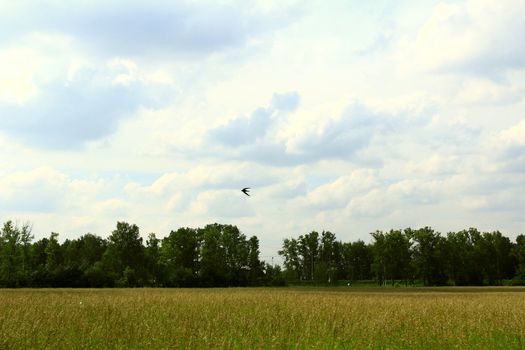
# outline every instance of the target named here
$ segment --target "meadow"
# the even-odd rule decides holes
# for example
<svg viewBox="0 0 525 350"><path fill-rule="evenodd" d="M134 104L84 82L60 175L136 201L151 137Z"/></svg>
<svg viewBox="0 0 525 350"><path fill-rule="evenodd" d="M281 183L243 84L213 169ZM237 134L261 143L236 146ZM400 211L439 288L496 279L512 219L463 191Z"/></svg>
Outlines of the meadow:
<svg viewBox="0 0 525 350"><path fill-rule="evenodd" d="M336 288L247 288L199 289L0 289L0 349L37 348L60 349L140 349L230 348L235 349L259 348L270 349L310 348L331 349L404 349L408 348L431 349L463 348L494 349L525 349L525 288L516 287L422 288L363 288L340 287Z"/></svg>

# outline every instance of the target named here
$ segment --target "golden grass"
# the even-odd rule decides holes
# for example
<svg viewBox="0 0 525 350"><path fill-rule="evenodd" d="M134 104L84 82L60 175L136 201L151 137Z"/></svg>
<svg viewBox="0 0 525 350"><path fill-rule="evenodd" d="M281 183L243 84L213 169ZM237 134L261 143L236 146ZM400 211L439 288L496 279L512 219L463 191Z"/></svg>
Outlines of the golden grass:
<svg viewBox="0 0 525 350"><path fill-rule="evenodd" d="M255 348L281 349L298 348L354 348L393 349L416 348L424 349L469 348L525 349L525 288L504 288L369 289L331 288L309 289L305 288L187 289L121 289L101 290L79 289L0 290L0 348L39 348L60 349L93 348L141 349L148 348L236 348L240 349Z"/></svg>

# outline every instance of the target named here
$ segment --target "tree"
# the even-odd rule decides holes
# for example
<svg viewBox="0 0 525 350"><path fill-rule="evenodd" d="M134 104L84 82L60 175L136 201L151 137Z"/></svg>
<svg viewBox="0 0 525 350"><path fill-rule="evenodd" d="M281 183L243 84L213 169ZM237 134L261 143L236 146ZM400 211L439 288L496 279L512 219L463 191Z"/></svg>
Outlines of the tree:
<svg viewBox="0 0 525 350"><path fill-rule="evenodd" d="M232 225L217 225L221 232L221 243L224 248L225 258L226 259L227 283L229 285L246 286L248 283L248 276L249 268L248 264L249 248L245 235L241 233L237 227Z"/></svg>
<svg viewBox="0 0 525 350"><path fill-rule="evenodd" d="M516 244L512 250L512 256L517 260L517 266L515 276L518 280L525 281L525 235L518 235L516 239Z"/></svg>
<svg viewBox="0 0 525 350"><path fill-rule="evenodd" d="M267 263L265 265L264 271L265 269L264 277L265 281L265 285L270 286L285 286L286 284L286 280L282 271L279 265L271 265Z"/></svg>
<svg viewBox="0 0 525 350"><path fill-rule="evenodd" d="M108 267L113 274L116 282L121 285L129 285L130 281L124 274L127 268L127 277L133 270L134 278L130 286L140 286L144 284L146 279L144 248L139 232L139 228L135 225L131 225L125 222L118 222L116 228L109 237L107 251L104 253L103 260L104 265Z"/></svg>
<svg viewBox="0 0 525 350"><path fill-rule="evenodd" d="M264 264L260 261L259 254L260 256L259 247L259 241L256 236L252 236L248 241L248 254L249 284L253 286L261 284L264 276Z"/></svg>
<svg viewBox="0 0 525 350"><path fill-rule="evenodd" d="M196 286L198 281L200 254L202 239L202 231L191 228L180 228L175 231L171 231L169 235L163 239L160 251L160 265L163 270L164 280L169 286Z"/></svg>
<svg viewBox="0 0 525 350"><path fill-rule="evenodd" d="M228 266L226 260L226 250L222 241L222 229L220 224L213 224L211 225L207 225L202 229L200 230L203 240L201 255L200 277L201 283L205 286L226 286L228 277Z"/></svg>
<svg viewBox="0 0 525 350"><path fill-rule="evenodd" d="M259 256L259 239L255 236L248 238L235 226L214 223L198 229L180 228L161 240L154 233L149 234L144 247L138 226L120 221L107 240L89 233L77 239L67 239L60 245L57 232L32 243L31 225L27 224L20 226L8 220L0 230L0 287L49 287L176 286L180 287L209 286L284 285L287 281L307 280L323 283L344 279L356 280L371 279L373 272L380 284L419 277L427 285L441 285L447 283L458 285L502 284L504 279L515 278L514 284L525 281L525 235L518 236L515 245L499 231L481 233L475 228L449 233L444 237L429 227L372 233L373 242L369 244L359 241L342 243L329 231L316 232L285 239L279 254L284 257L284 272L277 266L261 263Z"/></svg>
<svg viewBox="0 0 525 350"><path fill-rule="evenodd" d="M341 269L341 275L343 279L348 279L353 281L358 280L365 280L373 278L371 268L374 262L374 256L372 248L373 247L366 244L361 240L345 243L342 244Z"/></svg>
<svg viewBox="0 0 525 350"><path fill-rule="evenodd" d="M411 254L410 250L411 244L409 237L399 230L391 230L387 233L377 231L371 234L375 241L374 246L374 267L380 283L386 283L386 280L390 279L393 286L396 279L404 279L406 284L410 277L410 270Z"/></svg>
<svg viewBox="0 0 525 350"><path fill-rule="evenodd" d="M79 268L83 271L92 266L96 263L102 260L103 255L107 248L108 244L106 240L94 234L89 233L82 236L78 239L78 252Z"/></svg>
<svg viewBox="0 0 525 350"><path fill-rule="evenodd" d="M319 253L319 257L321 269L319 269L321 273L318 274L318 281L331 283L334 279L336 270L337 262L340 258L338 255L339 252L337 248L338 246L335 235L329 231L324 231L321 233Z"/></svg>
<svg viewBox="0 0 525 350"><path fill-rule="evenodd" d="M443 253L445 249L445 240L439 234L429 227L425 227L417 230L407 229L404 231L414 244L412 250L413 261L416 275L423 280L424 285L445 285L447 281L445 270L445 262Z"/></svg>
<svg viewBox="0 0 525 350"><path fill-rule="evenodd" d="M46 257L46 268L49 272L53 271L61 265L62 261L62 256L59 242L58 244L58 239L59 233L52 232L49 239L48 243L45 249Z"/></svg>
<svg viewBox="0 0 525 350"><path fill-rule="evenodd" d="M77 252L78 268L83 274L83 283L87 286L94 287L111 286L113 282L110 275L106 272L102 263L102 260L108 244L106 240L94 234L89 233L80 237L77 241Z"/></svg>
<svg viewBox="0 0 525 350"><path fill-rule="evenodd" d="M148 272L148 285L159 286L163 276L162 266L160 262L161 261L160 257L161 253L160 240L156 237L155 233L149 233L147 243L146 241L145 256L146 264Z"/></svg>
<svg viewBox="0 0 525 350"><path fill-rule="evenodd" d="M26 284L28 279L27 270L27 262L29 255L29 243L32 238L30 224L25 224L21 227L15 224L11 221L7 221L0 232L0 285L12 287Z"/></svg>
<svg viewBox="0 0 525 350"><path fill-rule="evenodd" d="M30 285L33 287L45 287L50 285L50 279L46 267L46 263L47 257L46 252L46 248L49 242L48 238L43 238L33 244L30 251L30 265L31 270Z"/></svg>
<svg viewBox="0 0 525 350"><path fill-rule="evenodd" d="M487 232L483 233L476 243L482 265L483 276L486 283L490 285L501 285L503 280L512 278L514 275L514 262L511 253L513 246L509 238L505 237L498 231L496 231L489 233Z"/></svg>
<svg viewBox="0 0 525 350"><path fill-rule="evenodd" d="M319 250L319 233L313 230L312 232L303 236L299 236L299 251L302 256L303 272L301 274L311 280L314 280L314 274L316 263L318 258Z"/></svg>
<svg viewBox="0 0 525 350"><path fill-rule="evenodd" d="M457 232L449 232L447 235L447 273L452 283L456 285L483 285L483 259L482 252L480 248L480 243L481 235L478 230L474 228Z"/></svg>
<svg viewBox="0 0 525 350"><path fill-rule="evenodd" d="M282 256L284 260L285 273L288 279L293 280L299 280L303 279L303 270L302 268L303 264L302 259L299 252L299 244L297 240L293 238L288 239L284 239L282 249L278 251L278 254Z"/></svg>
<svg viewBox="0 0 525 350"><path fill-rule="evenodd" d="M24 286L28 285L30 278L30 266L29 262L30 258L31 242L34 237L31 232L32 232L32 226L28 223L24 223L20 229L20 235L21 251L20 249L21 271L19 277L20 285Z"/></svg>

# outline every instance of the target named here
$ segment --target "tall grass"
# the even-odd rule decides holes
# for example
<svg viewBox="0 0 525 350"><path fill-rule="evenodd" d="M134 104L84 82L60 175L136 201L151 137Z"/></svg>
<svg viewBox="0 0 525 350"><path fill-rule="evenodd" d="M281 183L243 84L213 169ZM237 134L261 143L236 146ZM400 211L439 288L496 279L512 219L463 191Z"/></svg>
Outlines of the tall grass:
<svg viewBox="0 0 525 350"><path fill-rule="evenodd" d="M386 289L319 288L245 289L123 289L97 290L81 289L0 290L0 348L44 348L55 349L96 348L139 349L150 348L235 348L239 349L254 348L282 349L295 348L354 348L393 349L416 348L426 349L471 348L487 349L492 348L525 349L525 288L496 288Z"/></svg>

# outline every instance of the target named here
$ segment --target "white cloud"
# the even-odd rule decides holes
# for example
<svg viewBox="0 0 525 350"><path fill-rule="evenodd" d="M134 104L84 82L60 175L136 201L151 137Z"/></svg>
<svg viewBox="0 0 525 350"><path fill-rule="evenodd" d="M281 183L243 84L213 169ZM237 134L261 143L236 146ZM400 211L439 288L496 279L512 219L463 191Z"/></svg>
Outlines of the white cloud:
<svg viewBox="0 0 525 350"><path fill-rule="evenodd" d="M0 178L0 198L1 208L6 211L15 212L51 212L59 210L62 203L63 196L67 193L64 187L67 177L51 168L45 167L29 171L20 171L9 174Z"/></svg>
<svg viewBox="0 0 525 350"><path fill-rule="evenodd" d="M67 3L54 1L42 1L38 3L21 1L0 16L2 32L1 36L7 43L34 32L55 33L67 33L86 49L98 51L110 56L151 56L156 57L169 56L204 55L234 47L244 46L253 35L285 25L290 19L290 9L270 9L264 10L241 3L236 6L225 4L179 1L156 0L147 2L137 1L98 1Z"/></svg>
<svg viewBox="0 0 525 350"><path fill-rule="evenodd" d="M281 93L283 94L275 93L272 97L272 107L277 110L288 111L295 111L299 105L300 99L300 95L296 92L289 92L287 93Z"/></svg>
<svg viewBox="0 0 525 350"><path fill-rule="evenodd" d="M120 120L131 116L140 106L157 107L163 100L165 86L150 83L138 75L136 67L131 61L113 60L100 69L87 67L74 67L74 71L65 69L57 75L43 81L37 81L33 87L38 92L33 92L31 98L26 98L23 104L14 105L7 103L0 105L0 129L22 142L46 148L73 149L82 147L86 142L99 139L114 132L117 128Z"/></svg>
<svg viewBox="0 0 525 350"><path fill-rule="evenodd" d="M493 146L496 153L495 158L496 161L501 167L500 171L504 171L522 173L525 171L525 118L518 123L509 128L498 133L491 141L491 145Z"/></svg>
<svg viewBox="0 0 525 350"><path fill-rule="evenodd" d="M474 74L495 78L509 69L522 69L525 65L525 50L522 43L525 39L525 24L522 19L525 9L524 1L516 0L495 1L489 0L472 0L458 3L440 3L435 6L430 16L420 29L413 47L413 51L408 47L409 54L414 56L411 62L415 62L423 68L435 71Z"/></svg>
<svg viewBox="0 0 525 350"><path fill-rule="evenodd" d="M210 130L209 133L211 139L221 144L231 147L235 147L256 142L259 139L265 135L272 122L272 111L266 109L260 108L255 110L249 118L241 118L235 119L226 124Z"/></svg>
<svg viewBox="0 0 525 350"><path fill-rule="evenodd" d="M225 158L243 160L278 166L285 165L291 166L328 159L341 159L371 166L380 165L381 159L373 156L365 158L368 148L392 135L408 133L414 128L423 127L430 121L430 114L409 109L386 113L376 112L356 100L336 116L324 115L313 115L302 109L296 111L290 116L266 109L258 109L250 118L236 119L224 125L210 130L209 134L212 148L215 142L228 145L230 148L219 148L216 152L221 152ZM203 155L209 155L204 151Z"/></svg>
<svg viewBox="0 0 525 350"><path fill-rule="evenodd" d="M117 220L126 220L130 219L129 214L130 204L123 200L118 198L112 198L98 202L94 206L94 214L99 218L108 217L112 219L115 218L123 218Z"/></svg>
<svg viewBox="0 0 525 350"><path fill-rule="evenodd" d="M520 145L525 146L525 118L515 125L507 129L500 132L499 136L502 142L503 142L510 146L516 146Z"/></svg>
<svg viewBox="0 0 525 350"><path fill-rule="evenodd" d="M34 72L41 68L42 64L31 49L27 48L13 48L0 52L0 82L0 103L11 103L22 104L35 95L38 90L34 82L33 77Z"/></svg>
<svg viewBox="0 0 525 350"><path fill-rule="evenodd" d="M344 208L354 197L368 193L375 187L380 185L376 170L371 170L359 169L352 172L348 175L341 176L334 181L319 186L307 193L307 195L299 199L300 203L314 208L320 210L328 210L340 208Z"/></svg>
<svg viewBox="0 0 525 350"><path fill-rule="evenodd" d="M229 190L213 190L211 191L201 192L193 202L191 203L190 210L194 215L201 216L212 222L220 221L225 219L238 218L249 216L253 216L255 213L247 198L239 191Z"/></svg>

